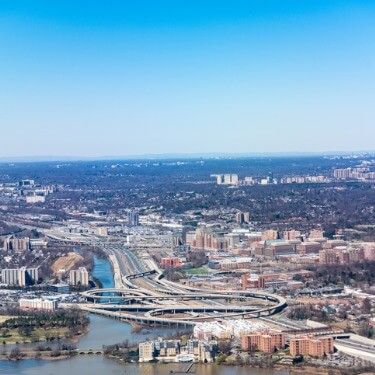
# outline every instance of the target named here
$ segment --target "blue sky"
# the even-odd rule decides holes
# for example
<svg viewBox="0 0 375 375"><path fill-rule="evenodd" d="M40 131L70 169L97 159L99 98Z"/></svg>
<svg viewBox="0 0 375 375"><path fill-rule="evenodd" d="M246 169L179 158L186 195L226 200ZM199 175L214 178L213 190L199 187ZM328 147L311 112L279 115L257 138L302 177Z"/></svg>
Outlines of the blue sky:
<svg viewBox="0 0 375 375"><path fill-rule="evenodd" d="M51 155L98 156L167 153L250 152L375 150L375 2L367 1L303 0L187 1L37 1L0 0L0 156L30 156Z"/></svg>

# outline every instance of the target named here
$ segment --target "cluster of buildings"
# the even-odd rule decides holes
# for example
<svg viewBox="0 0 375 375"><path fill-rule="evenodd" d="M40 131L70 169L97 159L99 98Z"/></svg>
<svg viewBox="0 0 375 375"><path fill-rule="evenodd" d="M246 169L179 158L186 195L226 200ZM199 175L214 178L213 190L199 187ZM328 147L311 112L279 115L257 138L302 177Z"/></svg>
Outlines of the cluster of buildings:
<svg viewBox="0 0 375 375"><path fill-rule="evenodd" d="M283 177L278 180L272 176L264 177L259 177L247 176L242 179L241 180L237 174L216 174L210 176L216 178L217 185L241 185L250 186L259 185L284 184L292 184L315 183L326 183L332 180L326 176L322 175L291 176Z"/></svg>
<svg viewBox="0 0 375 375"><path fill-rule="evenodd" d="M198 228L194 231L188 231L186 234L186 244L193 248L205 250L227 250L228 246L228 241L224 237L224 233L219 233L208 227L204 226Z"/></svg>
<svg viewBox="0 0 375 375"><path fill-rule="evenodd" d="M30 238L27 237L23 238L18 238L12 235L7 237L6 237L3 242L3 249L4 251L23 252L29 250L30 250Z"/></svg>
<svg viewBox="0 0 375 375"><path fill-rule="evenodd" d="M219 321L203 322L197 323L194 327L193 333L194 337L201 340L224 339L229 339L234 337L239 338L244 334L248 334L259 331L268 329L266 325L260 321L252 320L236 319L238 320L227 320Z"/></svg>
<svg viewBox="0 0 375 375"><path fill-rule="evenodd" d="M305 335L307 336L293 336L289 338L289 347L290 355L294 357L302 356L321 357L334 353L334 339L330 336L319 337ZM263 332L257 332L250 334L241 336L241 348L245 351L258 351L266 353L273 353L278 350L286 348L286 336L284 332L270 330Z"/></svg>
<svg viewBox="0 0 375 375"><path fill-rule="evenodd" d="M74 270L70 270L69 275L69 284L73 286L88 286L89 284L89 274L86 268L84 267L79 267L78 269Z"/></svg>
<svg viewBox="0 0 375 375"><path fill-rule="evenodd" d="M287 250L294 251L297 245L307 240L311 242L317 239L324 241L323 232L317 229L311 231L307 239L300 231L295 230L291 230L280 233L276 230L270 229L260 232L243 229L235 229L230 233L208 226L201 225L194 231L187 231L185 241L187 245L194 249L213 250L226 250L235 248L241 246L243 247L254 248L254 244L265 245L265 241L274 241L267 244L282 249L287 245ZM237 223L245 223L250 222L250 213L246 212L237 212L236 217ZM293 243L287 241L297 241Z"/></svg>
<svg viewBox="0 0 375 375"><path fill-rule="evenodd" d="M54 311L57 307L57 301L52 299L40 298L20 298L19 301L19 305L20 309L25 310L37 310Z"/></svg>
<svg viewBox="0 0 375 375"><path fill-rule="evenodd" d="M216 178L216 183L219 185L238 185L239 183L239 179L237 174L220 174L216 175L213 175L211 176Z"/></svg>
<svg viewBox="0 0 375 375"><path fill-rule="evenodd" d="M375 180L375 172L371 171L370 171L368 167L360 167L356 168L350 168L338 169L334 169L333 174L334 178L340 180Z"/></svg>
<svg viewBox="0 0 375 375"><path fill-rule="evenodd" d="M375 251L370 248L357 247L343 246L339 246L332 248L327 248L319 251L319 262L323 264L349 264L353 263L362 262L366 260L375 260Z"/></svg>
<svg viewBox="0 0 375 375"><path fill-rule="evenodd" d="M287 262L303 264L349 264L375 260L375 242L352 242L339 239L326 239L321 229L313 229L307 235L297 230L289 230L282 232L271 229L260 232L243 229L235 229L228 233L209 226L200 226L196 230L186 232L185 244L193 250L205 250L208 256L208 266L213 269L224 270L248 269L252 266L255 259L262 257L269 259L278 259ZM181 259L173 258L165 258L162 268L181 267Z"/></svg>
<svg viewBox="0 0 375 375"><path fill-rule="evenodd" d="M44 203L47 196L55 191L55 187L51 185L42 186L31 179L24 179L17 182L11 183L4 183L0 184L0 191L3 195L25 201L27 203L31 204L38 203Z"/></svg>
<svg viewBox="0 0 375 375"><path fill-rule="evenodd" d="M22 253L27 251L42 250L47 249L48 241L44 238L36 238L22 237L18 237L14 235L9 235L2 239L2 247L4 252L17 253Z"/></svg>
<svg viewBox="0 0 375 375"><path fill-rule="evenodd" d="M281 178L280 181L281 184L295 184L314 183L326 183L331 181L328 177L322 175L318 175L314 176L306 175L308 176L293 176Z"/></svg>
<svg viewBox="0 0 375 375"><path fill-rule="evenodd" d="M202 340L192 339L188 340L186 344L182 345L180 340L166 340L159 338L158 340L143 342L139 344L139 362L161 361L164 362L194 362L213 363L218 348L217 341L211 340Z"/></svg>
<svg viewBox="0 0 375 375"><path fill-rule="evenodd" d="M253 289L262 288L266 289L271 288L286 288L290 290L294 290L302 288L304 284L302 281L297 281L293 279L296 275L310 277L311 275L311 271L303 270L287 272L277 272L257 274L248 272L243 273L241 276L241 285L243 289Z"/></svg>
<svg viewBox="0 0 375 375"><path fill-rule="evenodd" d="M249 332L242 332L238 334L241 344L241 350L248 352L259 352L271 354L279 350L284 350L289 343L289 351L291 356L295 357L304 356L308 356L316 358L321 358L334 352L334 337L328 336L298 335L290 336L283 332L266 328L259 323L259 327L253 327L253 331ZM153 361L168 362L197 362L210 363L214 361L216 356L219 352L218 341L208 337L189 339L184 345L179 339L168 340L161 338L154 340L139 343L139 362L149 362ZM220 339L234 338L232 336L225 336Z"/></svg>
<svg viewBox="0 0 375 375"><path fill-rule="evenodd" d="M39 277L39 267L30 268L24 267L19 268L9 269L1 269L1 280L2 284L5 284L9 286L16 286L23 287L34 284L38 281Z"/></svg>

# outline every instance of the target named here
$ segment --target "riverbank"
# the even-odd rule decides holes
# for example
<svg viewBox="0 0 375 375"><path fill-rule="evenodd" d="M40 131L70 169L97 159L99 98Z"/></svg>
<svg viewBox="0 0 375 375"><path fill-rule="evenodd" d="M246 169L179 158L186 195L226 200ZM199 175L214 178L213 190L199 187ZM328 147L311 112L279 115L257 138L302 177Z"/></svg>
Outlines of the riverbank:
<svg viewBox="0 0 375 375"><path fill-rule="evenodd" d="M6 361L10 361L37 360L53 361L62 360L66 360L78 354L74 351L72 352L70 351L62 351L59 353L52 351L36 352L38 351L32 352L24 352L20 351L19 353L0 353L0 360Z"/></svg>

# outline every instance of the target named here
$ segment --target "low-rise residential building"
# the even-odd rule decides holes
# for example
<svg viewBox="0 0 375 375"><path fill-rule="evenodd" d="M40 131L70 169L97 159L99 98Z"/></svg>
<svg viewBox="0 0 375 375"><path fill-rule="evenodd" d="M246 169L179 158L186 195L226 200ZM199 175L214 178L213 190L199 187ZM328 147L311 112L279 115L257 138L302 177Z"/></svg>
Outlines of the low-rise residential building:
<svg viewBox="0 0 375 375"><path fill-rule="evenodd" d="M160 262L160 266L164 269L169 268L179 268L182 266L182 262L180 258L178 257L163 257Z"/></svg>
<svg viewBox="0 0 375 375"><path fill-rule="evenodd" d="M187 341L186 345L181 345L181 340L165 340L160 338L156 340L145 342L139 344L139 362L149 362L153 360L157 360L171 362L194 362L211 363L214 361L218 348L217 341L213 340L205 340L191 339Z"/></svg>
<svg viewBox="0 0 375 375"><path fill-rule="evenodd" d="M283 349L285 346L285 336L282 332L274 331L270 331L266 332L257 332L252 334L246 335L241 336L241 346L243 350L248 351L256 351L258 350L262 352L271 353L278 349Z"/></svg>
<svg viewBox="0 0 375 375"><path fill-rule="evenodd" d="M302 336L298 336L290 339L290 355L295 356L306 355L314 357L322 357L328 354L333 353L334 349L333 337L324 337Z"/></svg>
<svg viewBox="0 0 375 375"><path fill-rule="evenodd" d="M150 341L146 342L139 343L139 362L149 362L153 360L154 359L155 351L155 347L154 342Z"/></svg>
<svg viewBox="0 0 375 375"><path fill-rule="evenodd" d="M31 299L25 298L21 298L19 301L19 305L20 309L29 310L29 309L38 310L45 310L52 311L56 309L57 307L57 301L43 298L35 298Z"/></svg>

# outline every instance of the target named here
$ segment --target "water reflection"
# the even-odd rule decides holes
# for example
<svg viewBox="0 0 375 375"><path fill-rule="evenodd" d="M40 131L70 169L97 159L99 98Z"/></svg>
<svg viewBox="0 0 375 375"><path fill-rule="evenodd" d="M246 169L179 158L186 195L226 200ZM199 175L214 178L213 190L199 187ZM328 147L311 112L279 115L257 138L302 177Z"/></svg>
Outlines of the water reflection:
<svg viewBox="0 0 375 375"><path fill-rule="evenodd" d="M176 371L182 371L187 365L171 364L120 364L114 361L98 356L85 356L83 357L77 357L64 361L51 361L31 360L16 362L0 362L0 374L39 375L100 375L104 374L109 375L169 375L171 370ZM289 371L278 371L270 369L253 369L246 367L233 367L210 365L194 365L193 371L198 375L287 375Z"/></svg>

